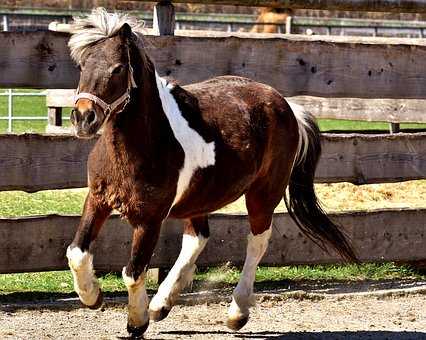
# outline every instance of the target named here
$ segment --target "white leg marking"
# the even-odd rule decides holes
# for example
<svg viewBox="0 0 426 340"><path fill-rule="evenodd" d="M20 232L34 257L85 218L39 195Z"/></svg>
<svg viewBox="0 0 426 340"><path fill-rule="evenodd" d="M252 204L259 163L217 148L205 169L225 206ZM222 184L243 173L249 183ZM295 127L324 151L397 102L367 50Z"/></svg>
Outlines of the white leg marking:
<svg viewBox="0 0 426 340"><path fill-rule="evenodd" d="M215 164L215 146L214 142L206 143L202 136L199 135L197 131L193 130L189 125L187 120L183 117L181 112L175 99L171 93L173 87L155 73L157 86L163 110L167 117L175 137L183 149L185 155L184 164L180 172L177 187L176 195L172 206L180 199L188 186L195 171L199 168L205 168Z"/></svg>
<svg viewBox="0 0 426 340"><path fill-rule="evenodd" d="M272 231L271 227L261 234L254 236L251 232L248 236L247 254L239 282L236 288L234 289L232 301L228 312L229 319L240 319L249 315L249 307L254 306L253 285L255 278L256 269L268 246L268 244Z"/></svg>
<svg viewBox="0 0 426 340"><path fill-rule="evenodd" d="M182 241L182 246L181 251L174 265L163 282L160 286L157 293L151 301L149 308L153 311L159 311L163 307L170 309L173 305L181 290L186 286L192 282L192 278L196 267L194 263L205 246L209 238L206 238L201 235L197 236L192 236L184 233Z"/></svg>
<svg viewBox="0 0 426 340"><path fill-rule="evenodd" d="M87 252L82 252L80 248L76 247L72 248L68 247L66 255L68 259L68 263L73 276L74 288L83 303L88 306L92 306L96 303L100 290L98 281L93 270L93 255Z"/></svg>
<svg viewBox="0 0 426 340"><path fill-rule="evenodd" d="M128 290L128 325L135 327L140 327L145 325L149 322L148 311L148 298L145 287L145 273L142 273L136 281L133 278L126 275L126 267L124 267L122 273L123 280Z"/></svg>

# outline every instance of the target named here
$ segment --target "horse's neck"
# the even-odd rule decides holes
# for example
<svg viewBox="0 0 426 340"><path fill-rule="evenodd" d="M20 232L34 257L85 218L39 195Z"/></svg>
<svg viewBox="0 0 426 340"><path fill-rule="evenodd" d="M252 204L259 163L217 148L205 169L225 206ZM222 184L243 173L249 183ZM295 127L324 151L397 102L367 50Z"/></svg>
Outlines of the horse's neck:
<svg viewBox="0 0 426 340"><path fill-rule="evenodd" d="M104 137L110 151L115 159L122 159L133 158L132 156L140 156L149 157L154 154L159 149L160 145L169 142L164 137L169 135L170 126L162 108L161 100L158 92L156 75L154 67L141 72L135 67L135 74L138 87L132 90L131 99L126 109L115 117L111 117L104 131Z"/></svg>

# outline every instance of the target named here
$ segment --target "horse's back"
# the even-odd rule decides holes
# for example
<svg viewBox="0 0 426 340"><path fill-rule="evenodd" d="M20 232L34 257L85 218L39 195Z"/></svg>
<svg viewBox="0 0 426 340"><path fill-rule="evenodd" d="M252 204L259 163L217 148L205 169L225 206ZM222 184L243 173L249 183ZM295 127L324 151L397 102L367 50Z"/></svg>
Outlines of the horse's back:
<svg viewBox="0 0 426 340"><path fill-rule="evenodd" d="M244 150L244 146L248 143L253 144L252 138L256 139L256 143L263 153L271 131L278 135L295 127L295 120L290 107L284 97L276 90L270 86L247 78L235 76L222 76L182 87L197 99L199 109L202 119L211 129L215 130L217 136L222 137L229 146Z"/></svg>

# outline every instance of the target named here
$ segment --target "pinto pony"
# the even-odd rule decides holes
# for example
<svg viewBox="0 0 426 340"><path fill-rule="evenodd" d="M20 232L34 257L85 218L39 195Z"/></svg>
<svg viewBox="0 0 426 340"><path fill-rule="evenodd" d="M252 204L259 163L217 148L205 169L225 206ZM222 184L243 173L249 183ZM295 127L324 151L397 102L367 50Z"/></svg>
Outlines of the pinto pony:
<svg viewBox="0 0 426 340"><path fill-rule="evenodd" d="M69 44L73 58L81 68L80 81L71 118L77 137L92 138L102 126L103 131L88 159L88 192L82 217L72 244L68 247L67 255L74 280L74 286L83 304L91 308L98 308L102 302L102 294L94 272L90 247L113 209L118 211L134 226L130 258L122 274L129 293L127 330L134 336L143 335L150 321L159 321L167 316L181 291L192 278L196 260L209 239L208 214L245 195L251 231L248 237L247 254L240 281L234 291L228 314L227 326L236 331L246 324L253 299L253 286L256 268L268 246L274 209L284 197L290 215L305 234L320 244L326 242L347 259L354 260L355 256L344 236L320 208L314 190L313 179L321 148L319 130L312 117L300 107L289 103L274 88L248 79L234 76L223 76L182 87L159 76L145 50L139 24L134 18L119 14L110 14L102 9L96 9L86 18L75 19ZM186 219L180 256L149 304L144 284L146 271L160 233L162 222L168 217Z"/></svg>

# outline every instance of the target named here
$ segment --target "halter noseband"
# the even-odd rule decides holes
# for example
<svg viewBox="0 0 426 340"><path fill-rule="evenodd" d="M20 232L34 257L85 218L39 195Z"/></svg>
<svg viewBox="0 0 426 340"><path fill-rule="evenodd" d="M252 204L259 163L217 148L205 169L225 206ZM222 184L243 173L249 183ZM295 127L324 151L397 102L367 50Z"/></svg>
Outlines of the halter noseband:
<svg viewBox="0 0 426 340"><path fill-rule="evenodd" d="M79 93L79 88L77 88L77 93L74 99L74 106L79 99L88 99L92 101L96 104L100 106L104 112L105 116L107 116L112 113L116 111L118 107L124 103L124 104L120 112L123 111L126 106L130 100L130 94L132 88L137 88L136 82L135 82L133 74L133 69L130 62L130 52L128 52L129 56L128 61L128 81L127 88L124 94L108 105L104 100L90 93L84 92Z"/></svg>

